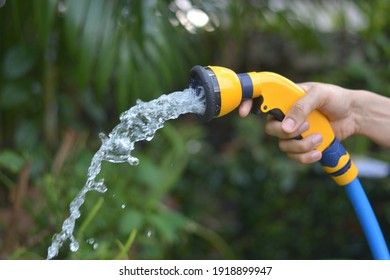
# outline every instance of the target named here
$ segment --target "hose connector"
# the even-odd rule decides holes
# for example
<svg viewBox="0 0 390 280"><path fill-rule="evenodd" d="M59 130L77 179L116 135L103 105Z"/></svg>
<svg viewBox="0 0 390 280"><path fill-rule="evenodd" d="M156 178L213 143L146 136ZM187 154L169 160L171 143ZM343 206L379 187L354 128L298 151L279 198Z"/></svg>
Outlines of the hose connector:
<svg viewBox="0 0 390 280"><path fill-rule="evenodd" d="M344 186L352 182L356 178L358 174L358 170L356 166L352 160L351 161L350 155L345 149L341 143L336 139L334 139L330 146L325 149L322 153L322 157L320 162L324 169L332 178L339 186Z"/></svg>

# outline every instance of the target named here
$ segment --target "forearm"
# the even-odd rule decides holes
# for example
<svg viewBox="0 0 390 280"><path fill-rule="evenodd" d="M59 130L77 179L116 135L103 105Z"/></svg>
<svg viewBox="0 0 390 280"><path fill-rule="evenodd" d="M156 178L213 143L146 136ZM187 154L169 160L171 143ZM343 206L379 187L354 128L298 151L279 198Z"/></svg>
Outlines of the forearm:
<svg viewBox="0 0 390 280"><path fill-rule="evenodd" d="M385 97L371 92L362 90L354 92L354 96L352 104L352 109L355 115L355 120L358 128L356 133L367 137L379 145L390 148L390 98Z"/></svg>

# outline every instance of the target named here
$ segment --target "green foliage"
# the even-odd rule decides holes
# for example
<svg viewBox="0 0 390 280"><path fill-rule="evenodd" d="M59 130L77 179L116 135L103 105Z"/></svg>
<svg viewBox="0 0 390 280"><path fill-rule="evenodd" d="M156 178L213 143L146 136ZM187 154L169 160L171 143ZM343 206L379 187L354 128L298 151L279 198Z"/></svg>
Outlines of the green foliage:
<svg viewBox="0 0 390 280"><path fill-rule="evenodd" d="M196 64L229 66L238 72L266 70L278 72L295 81L316 80L353 88L363 88L389 96L390 40L386 33L390 23L388 16L390 5L387 1L276 1L188 1L206 13L210 20L204 27L197 27L188 21L185 8L176 1L160 1L46 0L32 1L12 0L0 8L0 209L0 258L21 259L45 259L52 235L59 230L68 213L69 203L84 184L88 166L99 145L97 134L102 131L108 132L114 127L121 112L134 104L137 99L149 100L163 94L187 87L189 69ZM276 259L371 258L359 225L345 196L322 171L318 165L302 166L288 159L278 148L275 140L264 134L264 118L252 116L241 120L234 114L202 125L190 115L168 123L150 143L139 143L135 151L140 160L139 166L104 163L101 176L105 178L108 190L105 194L94 192L88 194L74 231L81 248L74 254L64 244L58 259ZM363 183L385 232L390 232L389 182L388 178L379 180L364 179ZM360 137L354 137L345 142L349 151L388 160L389 152ZM358 24L350 19L351 10L362 21ZM19 227L10 227L9 215Z"/></svg>
<svg viewBox="0 0 390 280"><path fill-rule="evenodd" d="M16 153L10 150L5 150L0 152L0 165L1 167L10 171L14 173L18 173L22 168L24 164L24 161L22 157L21 157Z"/></svg>

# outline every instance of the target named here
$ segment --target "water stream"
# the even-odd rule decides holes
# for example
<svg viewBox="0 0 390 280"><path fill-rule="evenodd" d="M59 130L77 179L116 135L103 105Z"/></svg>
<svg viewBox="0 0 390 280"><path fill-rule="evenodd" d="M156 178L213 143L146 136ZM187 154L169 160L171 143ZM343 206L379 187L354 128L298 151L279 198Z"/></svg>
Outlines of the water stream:
<svg viewBox="0 0 390 280"><path fill-rule="evenodd" d="M192 113L202 115L205 109L204 96L199 87L197 90L192 89L188 89L161 96L149 102L137 101L137 104L120 115L120 123L107 135L101 133L100 136L102 143L101 147L95 154L88 169L87 180L84 186L70 204L68 217L63 223L61 232L55 234L52 239L52 242L48 249L47 259L51 259L57 256L60 248L66 240L70 240L69 249L74 252L78 250L79 245L73 233L76 220L81 216L80 209L85 200L86 194L90 191L106 192L107 188L104 183L104 179L96 180L97 175L100 173L102 161L108 161L114 163L120 163L127 162L131 165L137 165L139 160L130 153L134 150L134 143L144 140L151 141L158 129L162 128L165 121L178 118L181 114Z"/></svg>

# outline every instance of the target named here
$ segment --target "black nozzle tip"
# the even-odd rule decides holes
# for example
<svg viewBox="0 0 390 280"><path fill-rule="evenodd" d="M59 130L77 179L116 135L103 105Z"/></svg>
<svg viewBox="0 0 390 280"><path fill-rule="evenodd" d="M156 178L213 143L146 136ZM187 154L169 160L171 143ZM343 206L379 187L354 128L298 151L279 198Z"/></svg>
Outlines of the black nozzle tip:
<svg viewBox="0 0 390 280"><path fill-rule="evenodd" d="M214 74L210 68L197 65L193 67L190 71L190 79L189 84L190 88L197 90L203 88L204 93L205 97L205 104L206 108L204 114L199 116L201 120L205 121L209 121L215 117L219 114L220 107L218 102L218 98L216 98L220 96L219 90L215 92L214 84L217 83L216 79Z"/></svg>

